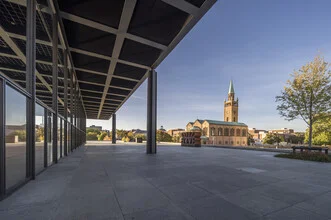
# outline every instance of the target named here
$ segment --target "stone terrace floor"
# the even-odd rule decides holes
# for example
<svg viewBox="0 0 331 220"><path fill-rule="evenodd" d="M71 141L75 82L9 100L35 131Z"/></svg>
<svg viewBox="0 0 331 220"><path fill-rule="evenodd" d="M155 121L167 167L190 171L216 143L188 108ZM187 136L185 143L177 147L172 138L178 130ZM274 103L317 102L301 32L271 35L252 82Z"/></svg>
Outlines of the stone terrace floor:
<svg viewBox="0 0 331 220"><path fill-rule="evenodd" d="M11 196L0 203L0 219L103 219L206 219L331 219L331 165L321 163L275 158L271 152L250 151L230 149L210 148L184 148L177 145L159 146L157 155L145 155L145 145L131 144L103 145L92 143L79 149L69 156L40 174L35 181L31 181Z"/></svg>

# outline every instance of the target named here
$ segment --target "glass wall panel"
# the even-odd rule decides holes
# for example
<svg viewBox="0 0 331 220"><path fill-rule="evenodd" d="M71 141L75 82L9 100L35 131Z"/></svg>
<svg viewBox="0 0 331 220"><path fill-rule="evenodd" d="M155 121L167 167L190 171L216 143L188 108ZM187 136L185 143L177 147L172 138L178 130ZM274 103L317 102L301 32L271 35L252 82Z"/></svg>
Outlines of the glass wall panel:
<svg viewBox="0 0 331 220"><path fill-rule="evenodd" d="M59 116L57 119L57 159L59 159L61 154L61 149L60 151L61 147L61 126L60 128L61 123L61 119Z"/></svg>
<svg viewBox="0 0 331 220"><path fill-rule="evenodd" d="M72 151L71 150L71 125L72 124L68 123L67 128L68 128L67 133L68 131L67 136L68 139L67 140L68 152Z"/></svg>
<svg viewBox="0 0 331 220"><path fill-rule="evenodd" d="M53 160L53 155L52 157L53 151L53 118L53 114L49 112L48 111L47 120L47 138L47 162L48 166L52 164Z"/></svg>
<svg viewBox="0 0 331 220"><path fill-rule="evenodd" d="M45 111L43 107L38 104L36 104L35 115L35 127L36 131L35 140L35 163L36 173L40 172L44 167L44 146L45 138L44 140L45 134L45 126L44 128L45 122L44 124L45 116Z"/></svg>
<svg viewBox="0 0 331 220"><path fill-rule="evenodd" d="M62 127L61 131L62 135L61 144L62 152L61 150L62 154L61 157L65 156L64 155L64 124L65 122L62 118L61 121L61 129Z"/></svg>
<svg viewBox="0 0 331 220"><path fill-rule="evenodd" d="M5 140L6 162L6 187L7 189L25 180L26 176L26 152L27 154L26 145L26 106L27 98L23 95L6 84L6 98L5 108L6 106L5 115L6 113L5 122Z"/></svg>

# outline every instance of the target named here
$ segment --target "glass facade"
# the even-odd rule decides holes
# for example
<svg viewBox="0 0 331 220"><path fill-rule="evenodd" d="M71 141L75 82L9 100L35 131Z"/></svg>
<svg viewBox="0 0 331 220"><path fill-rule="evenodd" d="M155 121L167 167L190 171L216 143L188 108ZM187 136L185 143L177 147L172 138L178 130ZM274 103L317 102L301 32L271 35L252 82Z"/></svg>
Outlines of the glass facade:
<svg viewBox="0 0 331 220"><path fill-rule="evenodd" d="M61 157L63 157L65 155L64 150L64 121L65 120L61 119Z"/></svg>
<svg viewBox="0 0 331 220"><path fill-rule="evenodd" d="M44 165L45 137L45 110L43 107L38 104L36 104L35 117L35 163L36 173L37 173L44 169Z"/></svg>
<svg viewBox="0 0 331 220"><path fill-rule="evenodd" d="M49 112L48 111L47 120L47 164L48 166L52 164L53 162L53 114Z"/></svg>
<svg viewBox="0 0 331 220"><path fill-rule="evenodd" d="M59 116L57 119L57 159L60 159L61 155L61 143L62 145L61 138L61 119Z"/></svg>
<svg viewBox="0 0 331 220"><path fill-rule="evenodd" d="M6 158L5 156L6 164L6 187L7 189L16 185L25 180L26 176L26 159L27 155L26 134L26 124L27 120L26 115L26 110L27 98L19 92L15 90L6 84L5 88L6 92L5 93L5 146Z"/></svg>
<svg viewBox="0 0 331 220"><path fill-rule="evenodd" d="M0 37L1 58L0 65L0 184L0 201L20 186L36 176L44 169L60 160L65 154L64 142L67 144L67 153L85 143L86 116L82 104L77 95L70 96L73 89L78 94L76 87L73 83L73 73L64 62L69 57L64 53L65 45L60 46L54 51L52 39L53 30L59 26L53 28L52 17L48 13L33 12L33 5L29 3L30 10L23 4L17 4L11 1L0 1L0 8L6 8L2 12L7 13L8 17L4 15L2 20L11 19L2 24L4 29L9 28L10 31L19 30L22 38L16 39L10 36L5 39ZM53 109L53 95L57 93L58 104L57 109ZM32 30L33 25L26 26L26 24L37 21L36 30ZM51 62L56 61L56 56L52 56L57 50L58 68ZM33 37L43 40L46 44L39 41L32 41ZM37 77L32 74L37 71L43 74ZM54 126L54 115L58 115L57 122ZM72 119L69 113L76 112ZM37 62L36 59L41 59L45 62ZM69 87L64 87L65 81ZM45 0L43 4L49 4ZM17 48L11 48L16 44ZM8 52L8 56L2 55ZM65 123L68 129L64 129ZM67 139L63 136L67 133ZM57 81L58 85L52 84ZM13 12L13 16L8 15ZM20 56L16 56L19 52Z"/></svg>

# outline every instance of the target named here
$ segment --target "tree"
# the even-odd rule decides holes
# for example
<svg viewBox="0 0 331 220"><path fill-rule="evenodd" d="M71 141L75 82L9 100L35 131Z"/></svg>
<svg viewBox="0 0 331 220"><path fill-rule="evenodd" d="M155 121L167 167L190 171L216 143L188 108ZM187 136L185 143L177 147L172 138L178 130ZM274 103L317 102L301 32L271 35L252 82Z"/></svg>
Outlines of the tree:
<svg viewBox="0 0 331 220"><path fill-rule="evenodd" d="M128 132L129 131L126 131L122 129L120 130L116 130L117 136L117 138L122 139L124 138L122 137L126 137L126 136Z"/></svg>
<svg viewBox="0 0 331 220"><path fill-rule="evenodd" d="M157 141L160 142L172 142L172 136L165 132L158 130L156 136Z"/></svg>
<svg viewBox="0 0 331 220"><path fill-rule="evenodd" d="M280 115L289 121L299 118L303 119L309 127L309 134L308 141L309 147L311 147L312 141L312 128L314 123L318 120L320 120L330 113L331 105L331 73L328 69L330 65L323 60L325 59L317 55L314 60L301 67L300 71L295 71L291 75L292 79L287 81L287 86L285 86L280 96L276 96L276 102L278 102L277 111L278 109Z"/></svg>
<svg viewBox="0 0 331 220"><path fill-rule="evenodd" d="M99 141L103 141L106 136L107 138L108 133L107 135L107 132L102 132L101 134L97 135L97 137Z"/></svg>
<svg viewBox="0 0 331 220"><path fill-rule="evenodd" d="M86 131L86 133L93 132L99 134L102 132L98 129L94 128L87 128Z"/></svg>
<svg viewBox="0 0 331 220"><path fill-rule="evenodd" d="M313 125L312 134L312 144L317 145L331 145L331 115L325 119L321 120L319 120ZM305 141L307 142L309 138L309 131L307 130L305 134Z"/></svg>
<svg viewBox="0 0 331 220"><path fill-rule="evenodd" d="M172 137L172 141L176 143L180 143L181 141L181 133L177 134Z"/></svg>
<svg viewBox="0 0 331 220"><path fill-rule="evenodd" d="M98 140L98 133L94 132L87 132L86 134L86 138L88 141L97 140Z"/></svg>
<svg viewBox="0 0 331 220"><path fill-rule="evenodd" d="M254 140L252 135L248 133L247 142L248 146L249 145L253 144L254 146L255 141L256 140Z"/></svg>
<svg viewBox="0 0 331 220"><path fill-rule="evenodd" d="M133 137L136 138L142 138L143 141L146 141L146 135L144 134L137 134Z"/></svg>
<svg viewBox="0 0 331 220"><path fill-rule="evenodd" d="M268 133L264 139L263 138L263 143L266 144L272 144L277 143L278 147L279 145L279 143L283 141L284 141L284 137L273 133Z"/></svg>

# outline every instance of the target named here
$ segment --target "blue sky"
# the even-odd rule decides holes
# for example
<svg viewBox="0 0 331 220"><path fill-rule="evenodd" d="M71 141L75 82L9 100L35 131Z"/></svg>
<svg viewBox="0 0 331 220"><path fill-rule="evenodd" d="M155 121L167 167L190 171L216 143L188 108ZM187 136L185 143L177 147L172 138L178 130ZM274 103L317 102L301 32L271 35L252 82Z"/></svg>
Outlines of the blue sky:
<svg viewBox="0 0 331 220"><path fill-rule="evenodd" d="M305 131L306 125L300 120L288 122L279 116L276 110L275 96L279 94L293 70L298 69L303 65L314 58L316 54L320 53L324 56L326 61L331 62L331 25L330 0L219 0L194 28L163 62L157 69L158 75L158 128L162 125L167 129L176 128L185 128L187 122L197 119L206 119L223 120L223 102L226 97L230 79L234 81L236 95L239 99L239 121L245 123L250 127L255 127L261 129L269 129L287 127L293 128L298 131ZM129 129L136 128L146 129L146 81L122 107L117 113L117 128ZM101 125L106 129L111 129L111 121L88 120L87 125Z"/></svg>

